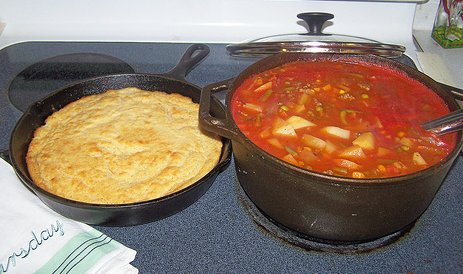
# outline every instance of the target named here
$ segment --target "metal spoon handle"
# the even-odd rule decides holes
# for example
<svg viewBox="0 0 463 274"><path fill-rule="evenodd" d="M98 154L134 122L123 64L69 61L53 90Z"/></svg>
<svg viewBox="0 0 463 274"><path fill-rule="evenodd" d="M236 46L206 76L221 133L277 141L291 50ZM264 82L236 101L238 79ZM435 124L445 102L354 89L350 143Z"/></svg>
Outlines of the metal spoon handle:
<svg viewBox="0 0 463 274"><path fill-rule="evenodd" d="M436 134L441 135L463 129L463 109L459 109L448 114L440 117L434 120L429 121L421 125L423 128Z"/></svg>

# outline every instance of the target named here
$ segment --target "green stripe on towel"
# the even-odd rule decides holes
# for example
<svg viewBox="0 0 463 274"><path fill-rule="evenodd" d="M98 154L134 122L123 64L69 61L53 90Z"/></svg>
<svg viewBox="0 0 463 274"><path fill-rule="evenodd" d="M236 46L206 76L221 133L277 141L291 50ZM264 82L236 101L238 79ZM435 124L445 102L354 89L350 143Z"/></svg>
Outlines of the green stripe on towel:
<svg viewBox="0 0 463 274"><path fill-rule="evenodd" d="M96 264L103 257L120 247L120 244L109 237L95 230L83 232L75 236L62 247L44 266L39 269L36 273L84 273Z"/></svg>

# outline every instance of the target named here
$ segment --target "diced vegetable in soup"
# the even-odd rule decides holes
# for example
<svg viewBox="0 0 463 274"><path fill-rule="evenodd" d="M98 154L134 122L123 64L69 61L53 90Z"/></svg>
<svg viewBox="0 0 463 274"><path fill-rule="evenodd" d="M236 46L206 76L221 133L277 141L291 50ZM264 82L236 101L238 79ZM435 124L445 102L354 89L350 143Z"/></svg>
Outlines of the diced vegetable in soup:
<svg viewBox="0 0 463 274"><path fill-rule="evenodd" d="M449 154L456 142L455 134L436 136L422 129L419 124L450 112L445 102L431 90L422 84L396 71L371 64L323 61L301 61L283 65L253 76L244 81L234 94L231 103L232 114L240 130L255 144L272 155L292 164L313 171L340 176L358 178L378 178L398 176L422 170L439 162Z"/></svg>

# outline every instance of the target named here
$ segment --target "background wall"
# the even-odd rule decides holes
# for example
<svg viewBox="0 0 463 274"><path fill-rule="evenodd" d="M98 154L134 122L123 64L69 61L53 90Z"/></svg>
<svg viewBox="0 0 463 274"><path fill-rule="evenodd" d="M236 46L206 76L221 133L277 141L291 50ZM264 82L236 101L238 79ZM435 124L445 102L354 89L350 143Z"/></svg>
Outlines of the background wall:
<svg viewBox="0 0 463 274"><path fill-rule="evenodd" d="M366 36L375 39L386 36L402 39L402 35L409 36L411 31L402 27L411 25L416 4L372 2L364 1L319 1L297 0L176 0L166 1L144 0L100 0L96 1L88 0L71 1L61 0L0 0L0 20L7 24L3 34L3 39L48 39L73 40L77 39L96 40L120 40L167 41L200 41L235 42L269 35L305 31L304 27L297 24L296 13L308 11L327 11L335 14L334 24L325 29L332 33ZM379 22L379 26L372 26L371 20ZM352 23L357 24L354 29Z"/></svg>

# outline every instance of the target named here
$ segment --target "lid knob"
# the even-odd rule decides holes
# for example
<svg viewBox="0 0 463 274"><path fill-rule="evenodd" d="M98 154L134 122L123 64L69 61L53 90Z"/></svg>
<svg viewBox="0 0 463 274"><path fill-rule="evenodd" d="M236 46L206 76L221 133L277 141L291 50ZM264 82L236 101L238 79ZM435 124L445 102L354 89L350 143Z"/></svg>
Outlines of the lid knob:
<svg viewBox="0 0 463 274"><path fill-rule="evenodd" d="M322 32L322 28L325 22L329 20L334 18L334 15L330 13L316 12L307 12L305 13L301 13L297 15L297 17L303 20L307 23L309 30L308 35L324 35Z"/></svg>

